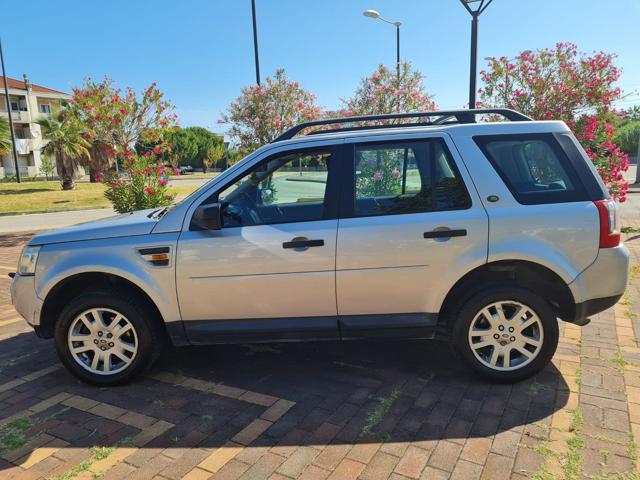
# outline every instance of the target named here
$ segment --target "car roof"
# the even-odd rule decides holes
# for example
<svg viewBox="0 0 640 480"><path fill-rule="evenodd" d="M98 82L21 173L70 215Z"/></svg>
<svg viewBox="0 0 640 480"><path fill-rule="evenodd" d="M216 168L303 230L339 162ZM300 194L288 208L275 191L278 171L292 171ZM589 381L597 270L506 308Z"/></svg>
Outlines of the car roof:
<svg viewBox="0 0 640 480"><path fill-rule="evenodd" d="M530 133L569 132L569 129L563 121L535 121L517 122L503 121L501 122L486 122L462 124L450 124L411 126L392 125L387 128L335 131L324 133L316 133L293 137L293 139L277 141L267 145L270 147L301 144L312 142L329 141L337 143L349 139L364 139L370 137L379 137L400 136L439 133L447 133L453 137L460 136L491 135L507 134Z"/></svg>

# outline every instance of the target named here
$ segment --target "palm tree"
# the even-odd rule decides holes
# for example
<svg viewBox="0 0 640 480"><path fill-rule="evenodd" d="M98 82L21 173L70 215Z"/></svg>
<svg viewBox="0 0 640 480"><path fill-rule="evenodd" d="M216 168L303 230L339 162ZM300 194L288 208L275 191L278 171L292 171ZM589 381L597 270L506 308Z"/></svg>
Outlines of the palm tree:
<svg viewBox="0 0 640 480"><path fill-rule="evenodd" d="M62 190L69 190L75 188L74 177L81 159L89 156L89 142L83 138L79 129L74 123L66 120L63 112L60 112L51 119L41 118L37 122L41 127L43 132L43 136L48 142L41 151L45 154L53 154L56 162L56 169L62 185Z"/></svg>
<svg viewBox="0 0 640 480"><path fill-rule="evenodd" d="M0 156L4 155L10 152L11 148L11 143L9 125L8 120L1 116L0 117Z"/></svg>

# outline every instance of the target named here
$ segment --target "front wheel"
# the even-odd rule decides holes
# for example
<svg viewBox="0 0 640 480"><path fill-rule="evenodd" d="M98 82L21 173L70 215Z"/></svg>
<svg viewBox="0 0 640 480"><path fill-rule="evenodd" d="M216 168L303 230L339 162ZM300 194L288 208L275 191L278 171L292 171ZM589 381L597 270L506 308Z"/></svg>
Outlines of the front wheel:
<svg viewBox="0 0 640 480"><path fill-rule="evenodd" d="M537 373L547 365L555 352L558 341L558 324L552 309L546 300L534 293L522 288L506 286L486 289L476 294L463 303L455 317L452 334L453 345L467 363L475 370L485 377L494 381L514 382L527 378Z"/></svg>
<svg viewBox="0 0 640 480"><path fill-rule="evenodd" d="M85 293L72 300L61 313L55 328L55 344L60 359L70 372L84 381L102 386L119 384L127 381L152 364L160 353L164 338L150 309L138 299L119 291L109 291Z"/></svg>

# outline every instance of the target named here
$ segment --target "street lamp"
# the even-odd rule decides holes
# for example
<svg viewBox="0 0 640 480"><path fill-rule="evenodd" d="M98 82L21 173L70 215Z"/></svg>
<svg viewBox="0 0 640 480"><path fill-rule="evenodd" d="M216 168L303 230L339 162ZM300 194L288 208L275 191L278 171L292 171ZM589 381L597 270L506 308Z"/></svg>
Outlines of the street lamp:
<svg viewBox="0 0 640 480"><path fill-rule="evenodd" d="M256 10L256 5L255 0L252 0L252 11L253 29L254 51L255 62L256 78L256 82L259 87L260 84L259 60L258 45L257 29Z"/></svg>
<svg viewBox="0 0 640 480"><path fill-rule="evenodd" d="M10 134L11 134L12 148L17 183L21 183L21 179L19 170L18 157L16 149L16 143L12 117L11 104L9 97L8 88L8 82L5 70L4 59L2 48L2 44L0 40L0 61L2 72L7 109Z"/></svg>
<svg viewBox="0 0 640 480"><path fill-rule="evenodd" d="M400 30L401 22L393 21L386 19L380 15L378 11L374 10L365 10L363 13L364 16L374 19L378 19L383 21L396 27L397 49L397 58L396 65L397 75L398 81L400 78Z"/></svg>
<svg viewBox="0 0 640 480"><path fill-rule="evenodd" d="M477 48L478 26L478 18L494 0L459 0L472 17L471 36L471 47L470 70L469 99L469 108L476 108L476 93L477 59ZM470 5L475 3L479 3L475 11Z"/></svg>

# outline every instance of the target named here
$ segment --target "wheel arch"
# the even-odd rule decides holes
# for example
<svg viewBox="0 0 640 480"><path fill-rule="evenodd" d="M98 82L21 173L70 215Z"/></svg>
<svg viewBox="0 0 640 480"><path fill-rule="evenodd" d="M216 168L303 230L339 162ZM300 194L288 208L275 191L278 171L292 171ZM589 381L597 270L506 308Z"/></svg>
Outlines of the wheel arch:
<svg viewBox="0 0 640 480"><path fill-rule="evenodd" d="M96 289L108 289L119 288L133 293L143 301L154 314L155 319L160 323L163 331L168 331L161 311L148 293L133 281L112 273L93 271L73 274L59 281L49 289L44 299L40 315L40 323L38 327L38 334L44 338L49 338L53 337L55 325L59 314L65 304L73 298L85 292Z"/></svg>
<svg viewBox="0 0 640 480"><path fill-rule="evenodd" d="M534 262L523 260L501 260L484 264L466 273L450 288L441 305L438 324L438 335L443 336L448 335L450 319L455 307L482 289L497 284L510 284L531 290L549 301L557 317L567 321L575 317L575 300L570 288L560 275L547 267Z"/></svg>

